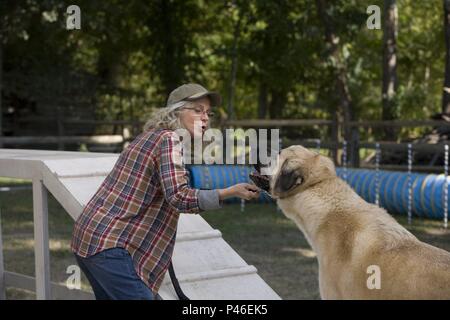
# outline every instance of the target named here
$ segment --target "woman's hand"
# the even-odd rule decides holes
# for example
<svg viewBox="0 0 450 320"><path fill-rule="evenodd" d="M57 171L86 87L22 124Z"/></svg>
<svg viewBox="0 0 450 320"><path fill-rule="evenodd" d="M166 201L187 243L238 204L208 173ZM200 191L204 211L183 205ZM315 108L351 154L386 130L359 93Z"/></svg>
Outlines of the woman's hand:
<svg viewBox="0 0 450 320"><path fill-rule="evenodd" d="M225 189L218 189L219 195L219 199L222 200L231 197L238 197L245 200L249 200L254 199L259 197L260 193L260 189L256 186L251 184L245 183L241 183L229 187Z"/></svg>

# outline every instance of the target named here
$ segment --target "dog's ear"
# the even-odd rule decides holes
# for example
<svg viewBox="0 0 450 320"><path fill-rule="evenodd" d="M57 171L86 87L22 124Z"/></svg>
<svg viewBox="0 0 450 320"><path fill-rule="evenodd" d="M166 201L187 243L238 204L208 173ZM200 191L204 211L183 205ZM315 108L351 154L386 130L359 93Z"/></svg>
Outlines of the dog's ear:
<svg viewBox="0 0 450 320"><path fill-rule="evenodd" d="M285 193L290 190L296 186L300 185L303 181L303 178L300 173L299 170L291 170L285 169L283 168L280 173L274 187L275 192L280 193Z"/></svg>

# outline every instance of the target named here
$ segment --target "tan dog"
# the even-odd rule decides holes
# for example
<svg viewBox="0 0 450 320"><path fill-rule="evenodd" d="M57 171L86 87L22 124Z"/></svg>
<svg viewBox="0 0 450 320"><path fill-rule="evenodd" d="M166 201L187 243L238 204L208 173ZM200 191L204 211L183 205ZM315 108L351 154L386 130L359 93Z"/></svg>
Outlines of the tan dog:
<svg viewBox="0 0 450 320"><path fill-rule="evenodd" d="M393 219L385 210L367 202L359 196L342 180L336 176L334 164L329 158L320 155L301 146L293 146L282 150L277 166L270 177L270 192L286 216L294 221L303 232L318 258L320 295L324 299L450 299L450 253L422 242Z"/></svg>

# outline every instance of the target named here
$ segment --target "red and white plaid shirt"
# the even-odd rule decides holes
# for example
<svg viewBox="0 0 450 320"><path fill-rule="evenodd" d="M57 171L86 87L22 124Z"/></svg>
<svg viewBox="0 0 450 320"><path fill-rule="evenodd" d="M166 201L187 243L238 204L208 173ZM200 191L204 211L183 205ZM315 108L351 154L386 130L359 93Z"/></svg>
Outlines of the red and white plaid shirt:
<svg viewBox="0 0 450 320"><path fill-rule="evenodd" d="M71 246L72 251L82 257L88 257L106 249L119 247L127 249L133 259L136 272L154 293L158 292L170 262L175 242L179 213L198 213L206 209L220 208L217 190L197 190L189 187L189 176L181 160L182 156L181 143L174 131L162 129L153 129L142 133L123 150L112 170L87 204L75 224ZM210 204L201 204L206 201Z"/></svg>

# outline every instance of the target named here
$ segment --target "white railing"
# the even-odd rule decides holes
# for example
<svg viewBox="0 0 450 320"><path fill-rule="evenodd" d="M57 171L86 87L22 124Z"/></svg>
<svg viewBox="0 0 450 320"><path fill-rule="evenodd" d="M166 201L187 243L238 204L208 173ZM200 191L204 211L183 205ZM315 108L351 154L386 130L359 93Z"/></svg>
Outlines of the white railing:
<svg viewBox="0 0 450 320"><path fill-rule="evenodd" d="M31 291L35 291L37 300L58 299L91 299L94 297L92 293L85 291L69 289L64 285L51 282L50 275L49 239L48 224L48 191L46 185L46 179L42 164L32 159L23 161L11 160L0 158L0 176L5 177L32 180L33 206L34 239L35 269L35 277L25 275L8 271L4 269L2 236L1 222L0 225L0 299L5 299L6 295L6 287L13 287Z"/></svg>
<svg viewBox="0 0 450 320"><path fill-rule="evenodd" d="M82 211L83 205L87 203L116 162L119 155L115 154L80 152L0 149L0 177L27 179L32 180L35 253L35 278L25 275L4 270L3 258L0 254L0 298L5 298L5 287L14 287L36 292L36 299L93 299L93 293L69 288L63 284L51 283L50 276L49 241L47 196L49 191L74 221ZM173 260L180 283L188 296L193 299L281 299L258 275L256 268L246 263L223 239L219 230L214 229L199 215L181 214L177 230L177 240L174 250ZM175 292L167 274L158 293L164 299L177 299ZM2 248L0 241L0 253Z"/></svg>

